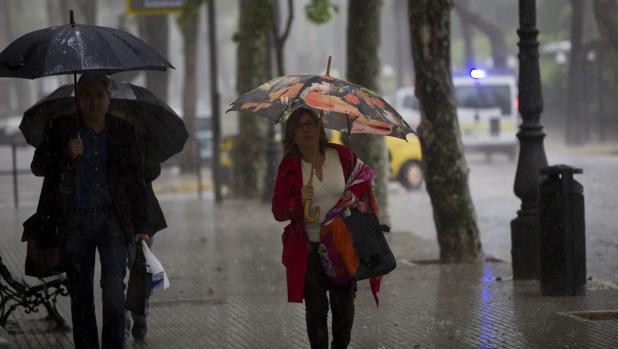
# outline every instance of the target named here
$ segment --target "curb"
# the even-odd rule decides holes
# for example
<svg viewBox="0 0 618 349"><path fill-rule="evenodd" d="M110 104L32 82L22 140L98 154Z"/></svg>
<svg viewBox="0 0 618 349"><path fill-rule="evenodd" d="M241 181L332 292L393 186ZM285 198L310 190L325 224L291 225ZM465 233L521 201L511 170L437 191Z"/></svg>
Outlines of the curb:
<svg viewBox="0 0 618 349"><path fill-rule="evenodd" d="M198 191L198 184L196 180L191 182L179 182L174 184L162 185L153 185L153 191L157 194L183 193L193 193ZM213 187L211 181L206 181L202 183L201 188L204 191L212 191Z"/></svg>

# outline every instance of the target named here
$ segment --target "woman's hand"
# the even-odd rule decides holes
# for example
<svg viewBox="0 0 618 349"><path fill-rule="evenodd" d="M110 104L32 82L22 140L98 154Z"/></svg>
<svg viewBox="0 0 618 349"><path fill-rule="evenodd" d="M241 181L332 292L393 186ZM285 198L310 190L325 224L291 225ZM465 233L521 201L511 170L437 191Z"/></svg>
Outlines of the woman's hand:
<svg viewBox="0 0 618 349"><path fill-rule="evenodd" d="M310 185L304 185L301 189L301 198L302 202L305 202L312 199L313 193L313 187Z"/></svg>

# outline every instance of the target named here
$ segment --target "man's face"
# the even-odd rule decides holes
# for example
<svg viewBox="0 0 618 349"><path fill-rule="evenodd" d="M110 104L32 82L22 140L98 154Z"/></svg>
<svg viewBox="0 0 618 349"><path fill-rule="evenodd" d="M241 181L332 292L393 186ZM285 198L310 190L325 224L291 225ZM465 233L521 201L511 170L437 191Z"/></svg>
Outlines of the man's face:
<svg viewBox="0 0 618 349"><path fill-rule="evenodd" d="M107 112L110 100L104 87L100 84L90 84L84 86L79 92L79 105L81 113L85 116L90 118L99 117L104 117L106 112Z"/></svg>

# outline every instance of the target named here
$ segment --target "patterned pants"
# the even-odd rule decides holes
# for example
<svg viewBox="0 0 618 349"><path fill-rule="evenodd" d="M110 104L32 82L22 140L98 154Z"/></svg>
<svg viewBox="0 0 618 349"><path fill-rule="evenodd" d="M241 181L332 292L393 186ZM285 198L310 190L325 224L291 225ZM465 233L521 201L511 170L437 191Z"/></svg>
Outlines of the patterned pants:
<svg viewBox="0 0 618 349"><path fill-rule="evenodd" d="M328 332L327 321L329 302L332 313L332 332L333 340L330 347L334 349L346 348L350 342L354 316L354 310L355 286L353 281L344 286L333 286L320 263L320 258L318 252L318 243L311 243L304 292L307 328L311 349L328 349Z"/></svg>

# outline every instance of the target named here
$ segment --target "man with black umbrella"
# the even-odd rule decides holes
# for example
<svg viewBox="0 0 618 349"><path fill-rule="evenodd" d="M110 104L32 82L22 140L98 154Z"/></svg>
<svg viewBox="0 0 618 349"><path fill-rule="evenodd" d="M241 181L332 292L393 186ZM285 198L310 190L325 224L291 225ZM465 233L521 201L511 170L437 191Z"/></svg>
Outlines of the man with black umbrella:
<svg viewBox="0 0 618 349"><path fill-rule="evenodd" d="M146 190L140 153L133 126L127 122L107 113L110 100L110 81L105 75L82 75L77 85L79 110L79 118L69 116L52 119L45 130L43 143L36 149L31 168L35 175L45 177L37 212L44 215L57 217L63 228L66 239L66 263L71 303L74 343L76 348L99 348L93 290L95 254L97 248L100 256L103 309L102 348L124 348L125 313L124 282L129 242L148 239L146 224Z"/></svg>

